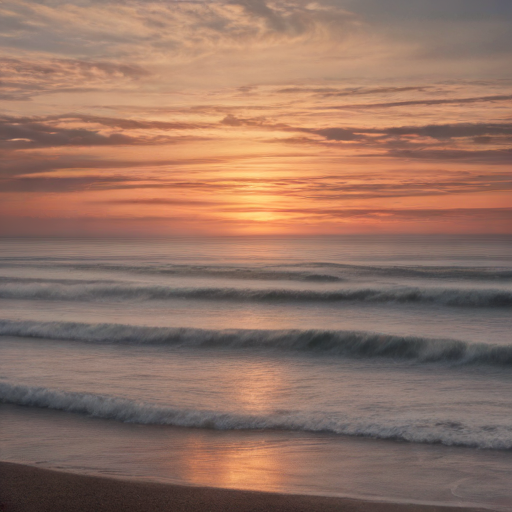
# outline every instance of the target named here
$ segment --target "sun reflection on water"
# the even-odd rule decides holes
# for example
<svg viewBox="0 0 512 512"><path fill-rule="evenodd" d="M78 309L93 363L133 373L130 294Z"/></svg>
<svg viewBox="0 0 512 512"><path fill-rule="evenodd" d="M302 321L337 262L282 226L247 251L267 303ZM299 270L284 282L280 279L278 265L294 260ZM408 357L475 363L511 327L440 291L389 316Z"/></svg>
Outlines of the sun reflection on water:
<svg viewBox="0 0 512 512"><path fill-rule="evenodd" d="M264 440L255 440L248 437L245 442L237 436L237 442L222 443L216 444L207 439L197 438L190 438L187 448L187 457L184 463L184 475L186 480L193 484L216 487L241 489L280 490L284 484L282 467L271 442Z"/></svg>
<svg viewBox="0 0 512 512"><path fill-rule="evenodd" d="M233 391L235 400L239 405L244 413L259 413L269 411L269 404L276 403L283 391L284 382L283 381L282 369L276 366L251 365L249 366L244 366L236 380L236 386Z"/></svg>
<svg viewBox="0 0 512 512"><path fill-rule="evenodd" d="M284 484L281 463L273 442L268 439L258 439L240 432L235 440L226 438L224 433L210 432L189 438L185 448L187 455L183 463L186 480L193 484L227 488L254 489L273 491L280 490ZM272 412L268 405L280 400L278 396L283 393L284 385L282 370L279 366L256 364L244 364L233 382L232 395L233 404L239 414L264 414ZM212 443L211 437L221 436L224 441L220 443Z"/></svg>

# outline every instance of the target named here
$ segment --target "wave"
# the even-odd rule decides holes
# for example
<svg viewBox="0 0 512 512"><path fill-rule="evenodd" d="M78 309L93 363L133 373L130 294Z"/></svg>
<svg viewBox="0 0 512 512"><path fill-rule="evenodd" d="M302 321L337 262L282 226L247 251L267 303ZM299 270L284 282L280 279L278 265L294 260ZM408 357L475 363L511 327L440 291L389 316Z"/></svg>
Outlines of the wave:
<svg viewBox="0 0 512 512"><path fill-rule="evenodd" d="M100 261L92 263L75 263L55 261L51 258L26 259L18 258L14 261L0 258L0 266L59 268L70 270L85 270L117 272L164 275L180 277L203 277L256 280L278 280L324 282L339 282L347 279L368 276L434 279L492 280L512 280L512 269L499 267L421 266L364 265L324 262L305 262L297 264L253 266L170 264L156 264L136 265Z"/></svg>
<svg viewBox="0 0 512 512"><path fill-rule="evenodd" d="M221 266L199 265L180 265L176 264L156 265L140 265L114 264L98 262L93 264L49 263L43 261L43 268L62 268L70 270L85 270L134 273L139 274L151 274L181 277L203 277L248 280L274 280L316 282L339 282L343 280L340 276L304 270L289 270L272 267ZM31 261L20 265L18 261L13 263L5 263L1 266L19 266L23 267L36 266L38 262Z"/></svg>
<svg viewBox="0 0 512 512"><path fill-rule="evenodd" d="M458 340L400 336L368 332L315 330L247 330L243 329L221 330L207 330L191 328L176 328L137 326L118 324L93 324L66 322L43 322L0 320L0 335L109 344L162 345L187 348L218 348L271 350L283 352L297 352L344 357L369 358L389 358L420 363L445 363L459 365L491 365L505 367L512 367L512 345L495 345L479 343L471 343Z"/></svg>
<svg viewBox="0 0 512 512"><path fill-rule="evenodd" d="M453 279L476 280L512 280L512 269L508 268L476 267L442 266L397 266L375 265L361 265L330 263L313 263L308 265L313 268L317 267L328 268L343 271L362 276L367 275L386 277L403 277L433 279Z"/></svg>
<svg viewBox="0 0 512 512"><path fill-rule="evenodd" d="M315 413L315 416L297 412L275 412L264 415L242 414L202 410L181 409L106 395L55 390L42 387L32 387L0 382L0 403L57 410L88 415L92 417L113 420L126 423L150 424L223 430L277 430L283 430L332 433L333 434L396 440L421 443L503 450L512 450L512 428L507 425L465 425L459 421L433 419L427 422L422 418L416 420L385 419L366 422L358 418L333 418L332 414Z"/></svg>
<svg viewBox="0 0 512 512"><path fill-rule="evenodd" d="M206 287L174 287L155 285L144 285L114 282L95 283L31 282L18 282L14 283L0 282L0 298L6 299L94 301L99 300L156 300L179 299L257 301L270 302L276 301L307 302L339 302L348 301L374 303L401 303L408 304L421 303L463 307L512 307L512 291L500 289L427 288L400 286L402 287L384 287L344 288L336 290L291 289L268 288L266 289L252 288Z"/></svg>
<svg viewBox="0 0 512 512"><path fill-rule="evenodd" d="M84 284L88 285L95 284L119 284L119 281L102 279L80 279L58 278L43 278L29 277L7 276L0 276L0 284L9 284L13 283L28 284L34 283L49 284L78 285Z"/></svg>

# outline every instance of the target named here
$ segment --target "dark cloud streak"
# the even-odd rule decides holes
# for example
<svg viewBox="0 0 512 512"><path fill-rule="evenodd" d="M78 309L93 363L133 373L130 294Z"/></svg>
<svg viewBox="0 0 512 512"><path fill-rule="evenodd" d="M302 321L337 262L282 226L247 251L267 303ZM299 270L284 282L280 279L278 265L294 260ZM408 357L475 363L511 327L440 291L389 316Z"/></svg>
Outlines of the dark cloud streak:
<svg viewBox="0 0 512 512"><path fill-rule="evenodd" d="M463 105L484 102L495 102L508 101L512 100L512 95L495 95L491 96L484 96L463 98L432 99L401 101L380 103L350 104L336 106L320 107L316 107L319 109L333 109L337 110L354 109L391 108L396 107L424 105L428 106L454 104L452 105Z"/></svg>
<svg viewBox="0 0 512 512"><path fill-rule="evenodd" d="M311 177L299 179L285 178L271 180L245 178L221 179L173 179L169 176L142 178L128 174L122 174L78 176L46 176L22 177L0 180L1 192L65 192L91 190L99 191L112 190L136 190L149 189L166 191L166 197L141 198L137 197L102 201L113 204L145 204L149 205L184 204L221 204L218 200L185 198L182 194L206 194L210 197L221 194L227 197L254 197L256 202L261 195L277 197L285 199L320 201L324 202L401 197L437 196L512 190L512 173L484 174L458 174L448 179L440 179L442 172L438 172L420 179L404 179L387 182L381 178L367 178L362 183L360 177L342 176ZM168 193L174 191L178 196L169 198Z"/></svg>
<svg viewBox="0 0 512 512"><path fill-rule="evenodd" d="M150 76L150 73L139 65L122 63L110 61L100 61L77 59L43 59L35 60L4 57L0 57L1 80L0 85L0 97L6 100L25 101L42 94L74 93L81 93L95 91L104 91L110 88L119 88Z"/></svg>
<svg viewBox="0 0 512 512"><path fill-rule="evenodd" d="M325 98L332 97L345 97L366 95L379 94L390 94L408 92L423 92L432 88L429 86L415 86L393 87L364 88L353 88L343 89L324 87L290 87L277 90L276 92L280 94L313 94L313 95Z"/></svg>
<svg viewBox="0 0 512 512"><path fill-rule="evenodd" d="M172 144L179 141L183 142L187 137L158 136L144 137L127 135L123 133L111 133L105 134L83 128L66 128L53 124L36 121L30 118L22 118L2 117L0 121L0 148L15 149L24 149L58 147L65 146L143 145ZM110 123L109 127L142 127L146 129L152 127L151 123L137 123L136 121L120 120L90 116L81 116L91 122L96 122L100 124ZM177 129L177 125L164 123L167 129ZM80 116L74 116L75 119L80 119Z"/></svg>

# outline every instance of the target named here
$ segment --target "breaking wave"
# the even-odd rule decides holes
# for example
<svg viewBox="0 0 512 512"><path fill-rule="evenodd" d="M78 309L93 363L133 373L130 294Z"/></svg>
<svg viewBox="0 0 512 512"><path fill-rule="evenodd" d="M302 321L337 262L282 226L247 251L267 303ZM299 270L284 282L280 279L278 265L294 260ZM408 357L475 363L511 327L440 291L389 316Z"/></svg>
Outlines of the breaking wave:
<svg viewBox="0 0 512 512"><path fill-rule="evenodd" d="M429 421L393 418L385 418L369 422L355 418L334 418L328 414L317 414L313 417L304 413L296 412L276 412L263 415L245 414L200 410L182 409L111 396L88 393L68 392L40 387L32 387L0 382L0 403L57 410L88 415L92 417L114 420L127 423L167 425L172 426L226 430L273 429L313 432L324 432L341 435L368 437L422 443L490 449L507 450L512 449L512 427L505 425L466 425L458 421L442 420L435 418Z"/></svg>
<svg viewBox="0 0 512 512"><path fill-rule="evenodd" d="M431 279L455 279L491 281L512 280L512 268L503 267L439 266L430 265L404 266L378 265L364 265L324 262L304 262L299 264L247 266L195 264L166 264L158 263L146 264L114 263L102 261L91 263L72 263L68 261L60 261L50 258L17 258L13 260L9 258L0 258L0 267L37 267L85 271L101 271L162 275L180 277L204 277L249 280L271 280L323 282L338 282L353 278L372 276Z"/></svg>
<svg viewBox="0 0 512 512"><path fill-rule="evenodd" d="M347 301L377 303L421 303L463 307L512 307L512 291L502 289L430 288L401 286L397 287L371 287L345 288L331 290L268 288L264 289L253 288L205 287L174 287L155 285L145 285L116 282L48 282L4 282L0 282L0 298L7 299L67 300L80 301L115 300L156 300L179 299L257 301L266 302L276 301L303 302L340 302Z"/></svg>
<svg viewBox="0 0 512 512"><path fill-rule="evenodd" d="M367 265L359 265L327 262L325 263L311 263L306 265L312 268L330 269L332 271L338 271L345 272L349 275L392 277L401 277L433 279L453 279L476 280L512 280L512 269L499 267L433 266L424 266L420 265L414 266Z"/></svg>
<svg viewBox="0 0 512 512"><path fill-rule="evenodd" d="M420 363L443 363L459 365L491 365L505 367L512 366L512 345L495 345L479 343L471 343L458 340L400 336L368 332L315 330L246 330L242 329L220 330L208 330L189 328L152 327L117 324L93 324L66 322L41 322L0 320L0 335L109 344L162 345L187 348L217 348L270 350L284 352L296 352L331 355L341 357L372 358L389 358Z"/></svg>
<svg viewBox="0 0 512 512"><path fill-rule="evenodd" d="M180 265L176 264L154 265L128 265L99 262L94 264L58 263L48 263L43 261L43 268L62 268L70 270L91 270L96 271L101 270L111 272L122 272L140 274L151 274L181 277L204 277L249 280L273 280L319 282L338 282L343 280L340 276L307 270L290 270L273 267L222 266L204 265ZM20 266L37 267L41 266L36 260L25 263L14 262L2 263L6 266Z"/></svg>

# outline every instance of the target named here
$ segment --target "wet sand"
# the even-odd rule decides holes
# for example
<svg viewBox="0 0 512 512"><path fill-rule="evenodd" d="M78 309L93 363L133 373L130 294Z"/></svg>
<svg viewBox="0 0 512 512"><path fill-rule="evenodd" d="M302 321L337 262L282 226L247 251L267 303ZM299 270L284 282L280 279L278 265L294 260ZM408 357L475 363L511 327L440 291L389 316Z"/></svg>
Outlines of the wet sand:
<svg viewBox="0 0 512 512"><path fill-rule="evenodd" d="M397 504L370 502L340 498L280 494L196 487L116 479L69 473L4 462L0 462L0 512L156 512L160 511L189 512L381 512L476 512L484 509L475 509L408 504Z"/></svg>

